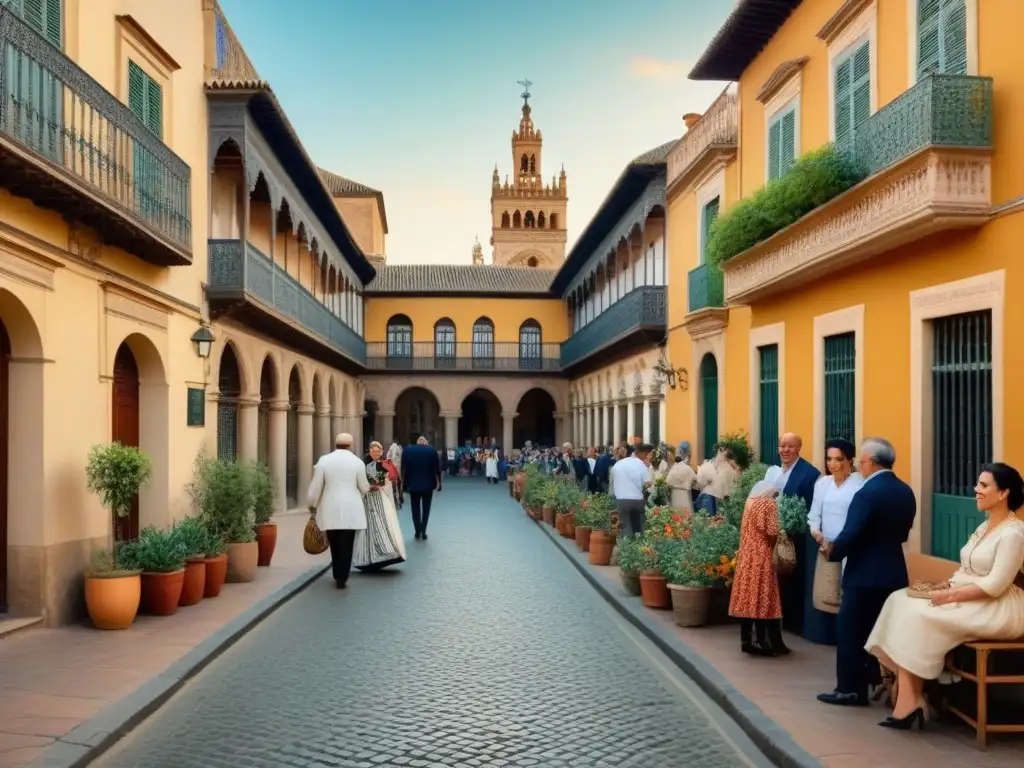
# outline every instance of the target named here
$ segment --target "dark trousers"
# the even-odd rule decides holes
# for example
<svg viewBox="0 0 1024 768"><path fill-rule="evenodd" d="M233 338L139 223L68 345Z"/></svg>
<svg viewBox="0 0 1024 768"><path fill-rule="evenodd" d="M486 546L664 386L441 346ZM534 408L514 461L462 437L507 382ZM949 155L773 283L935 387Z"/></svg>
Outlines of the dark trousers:
<svg viewBox="0 0 1024 768"><path fill-rule="evenodd" d="M424 534L429 520L433 491L419 492L414 492L410 491L411 505L414 530L416 534Z"/></svg>
<svg viewBox="0 0 1024 768"><path fill-rule="evenodd" d="M876 684L880 678L880 670L877 659L868 653L864 647L886 600L893 590L887 589L863 588L848 588L843 591L842 602L837 618L837 650L836 654L837 674L837 692L848 694L857 694L866 700L869 685Z"/></svg>
<svg viewBox="0 0 1024 768"><path fill-rule="evenodd" d="M741 645L745 646L755 643L761 647L777 651L786 647L782 635L782 619L753 619L743 618L740 625Z"/></svg>
<svg viewBox="0 0 1024 768"><path fill-rule="evenodd" d="M354 538L356 531L349 529L333 529L325 531L329 543L332 560L332 570L333 578L339 583L346 583L352 568Z"/></svg>
<svg viewBox="0 0 1024 768"><path fill-rule="evenodd" d="M644 533L646 514L646 506L643 500L617 500L617 507L619 518L620 533L626 537Z"/></svg>

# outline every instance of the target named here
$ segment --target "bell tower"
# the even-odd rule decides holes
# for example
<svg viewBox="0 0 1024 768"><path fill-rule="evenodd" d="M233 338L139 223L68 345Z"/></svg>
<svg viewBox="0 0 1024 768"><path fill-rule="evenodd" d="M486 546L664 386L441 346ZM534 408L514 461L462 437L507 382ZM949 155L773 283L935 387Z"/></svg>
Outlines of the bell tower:
<svg viewBox="0 0 1024 768"><path fill-rule="evenodd" d="M563 167L557 179L553 174L548 184L544 182L542 171L543 134L533 123L530 91L531 81L523 80L518 83L523 87L521 115L518 129L511 132L512 168L511 182L507 174L503 183L496 165L492 175L491 209L492 217L492 265L556 268L564 261L566 248L567 178Z"/></svg>

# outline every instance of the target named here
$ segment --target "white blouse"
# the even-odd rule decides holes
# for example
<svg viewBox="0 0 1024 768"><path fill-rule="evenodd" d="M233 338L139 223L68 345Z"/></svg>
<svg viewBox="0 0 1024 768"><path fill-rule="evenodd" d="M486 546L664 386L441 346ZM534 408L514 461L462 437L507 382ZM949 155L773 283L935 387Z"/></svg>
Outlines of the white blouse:
<svg viewBox="0 0 1024 768"><path fill-rule="evenodd" d="M838 487L832 475L823 476L816 481L811 505L808 515L808 523L811 531L820 531L826 540L833 541L837 538L844 528L850 504L855 494L864 484L863 478L857 473L853 473Z"/></svg>

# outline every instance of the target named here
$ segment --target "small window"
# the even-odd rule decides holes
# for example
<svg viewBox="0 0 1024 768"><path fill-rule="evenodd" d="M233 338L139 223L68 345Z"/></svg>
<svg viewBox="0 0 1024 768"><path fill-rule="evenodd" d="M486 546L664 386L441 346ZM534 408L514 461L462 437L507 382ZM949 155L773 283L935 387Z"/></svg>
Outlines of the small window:
<svg viewBox="0 0 1024 768"><path fill-rule="evenodd" d="M131 111L142 121L144 125L158 137L162 139L162 87L136 64L129 60L128 73L128 100Z"/></svg>
<svg viewBox="0 0 1024 768"><path fill-rule="evenodd" d="M967 17L966 0L918 0L918 38L917 75L919 80L933 73L954 74L967 74Z"/></svg>
<svg viewBox="0 0 1024 768"><path fill-rule="evenodd" d="M720 198L717 196L705 204L702 210L701 231L701 246L700 259L702 264L707 262L706 252L710 239L710 234L711 226L718 217L720 205Z"/></svg>
<svg viewBox="0 0 1024 768"><path fill-rule="evenodd" d="M835 140L837 144L847 143L853 140L857 129L870 117L871 107L870 41L865 41L836 61L834 72L834 122Z"/></svg>
<svg viewBox="0 0 1024 768"><path fill-rule="evenodd" d="M62 48L62 0L0 0L0 5L6 5L29 26L58 48Z"/></svg>
<svg viewBox="0 0 1024 768"><path fill-rule="evenodd" d="M781 177L788 171L795 161L796 153L796 106L792 105L771 119L768 135L768 179L773 180Z"/></svg>

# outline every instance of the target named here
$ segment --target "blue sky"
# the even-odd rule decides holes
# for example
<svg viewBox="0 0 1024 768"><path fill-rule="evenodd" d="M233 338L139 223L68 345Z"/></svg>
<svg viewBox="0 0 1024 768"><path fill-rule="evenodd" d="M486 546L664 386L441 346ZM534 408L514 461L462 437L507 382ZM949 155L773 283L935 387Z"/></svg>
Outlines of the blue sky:
<svg viewBox="0 0 1024 768"><path fill-rule="evenodd" d="M496 162L502 177L511 171L510 136L520 117L519 79L530 78L534 122L544 135L543 167L546 178L565 164L569 185L568 237L571 248L629 159L683 133L682 113L705 110L725 84L687 82L686 74L735 3L725 0L649 0L638 7L620 0L374 0L297 0L287 7L278 0L220 0L223 9L260 75L271 83L310 155L322 166L384 192L390 231L387 242L388 263L469 263L474 237L479 236L488 262L490 176Z"/></svg>

